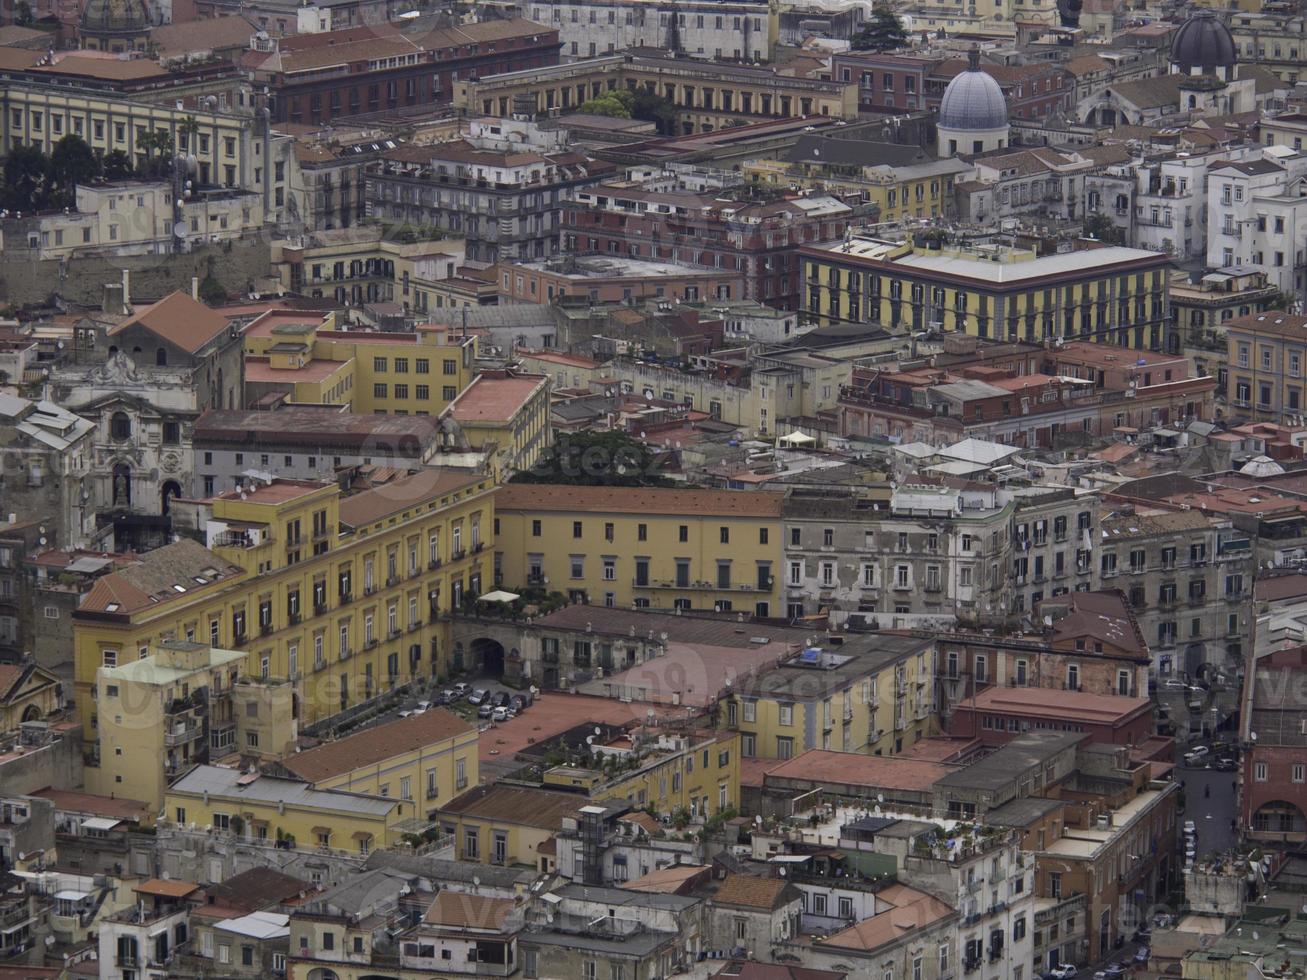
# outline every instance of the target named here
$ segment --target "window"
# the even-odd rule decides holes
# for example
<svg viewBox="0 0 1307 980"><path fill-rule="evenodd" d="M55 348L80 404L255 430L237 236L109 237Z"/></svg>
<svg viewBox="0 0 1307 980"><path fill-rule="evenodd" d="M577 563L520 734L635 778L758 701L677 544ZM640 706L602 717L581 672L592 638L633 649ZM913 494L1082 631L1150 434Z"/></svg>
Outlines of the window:
<svg viewBox="0 0 1307 980"><path fill-rule="evenodd" d="M1256 762L1254 768L1254 781L1259 782L1266 782L1269 777L1269 768L1267 762Z"/></svg>
<svg viewBox="0 0 1307 980"><path fill-rule="evenodd" d="M793 725L793 704L780 704L778 707L778 716L779 724L787 727Z"/></svg>

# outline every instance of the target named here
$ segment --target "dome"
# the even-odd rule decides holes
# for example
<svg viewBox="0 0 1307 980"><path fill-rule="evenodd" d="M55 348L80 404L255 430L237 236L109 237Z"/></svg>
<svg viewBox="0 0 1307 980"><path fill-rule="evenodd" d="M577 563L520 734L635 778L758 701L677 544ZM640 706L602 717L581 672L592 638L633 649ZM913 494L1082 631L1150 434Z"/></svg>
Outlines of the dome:
<svg viewBox="0 0 1307 980"><path fill-rule="evenodd" d="M1266 477L1282 475L1285 471L1282 466L1265 455L1261 455L1251 459L1240 468L1239 473L1255 477Z"/></svg>
<svg viewBox="0 0 1307 980"><path fill-rule="evenodd" d="M141 33L149 30L151 25L148 9L145 0L88 0L81 17L81 31L94 34L115 33Z"/></svg>
<svg viewBox="0 0 1307 980"><path fill-rule="evenodd" d="M998 82L979 68L979 51L971 50L969 67L950 80L940 103L938 127L960 131L985 131L1008 127L1007 104Z"/></svg>
<svg viewBox="0 0 1307 980"><path fill-rule="evenodd" d="M1229 29L1211 9L1200 9L1180 26L1174 37L1171 50L1171 62L1183 73L1189 74L1196 68L1204 74L1216 74L1219 69L1231 69L1237 61L1237 50Z"/></svg>

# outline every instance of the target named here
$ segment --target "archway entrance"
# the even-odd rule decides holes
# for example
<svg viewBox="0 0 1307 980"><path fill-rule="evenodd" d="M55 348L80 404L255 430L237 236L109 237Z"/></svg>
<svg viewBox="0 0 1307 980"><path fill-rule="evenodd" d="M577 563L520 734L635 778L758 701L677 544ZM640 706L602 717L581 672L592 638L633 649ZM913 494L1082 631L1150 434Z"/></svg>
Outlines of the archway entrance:
<svg viewBox="0 0 1307 980"><path fill-rule="evenodd" d="M1196 678L1203 676L1207 671L1208 665L1206 660L1204 643L1194 643L1186 646L1184 654L1184 670L1190 676Z"/></svg>
<svg viewBox="0 0 1307 980"><path fill-rule="evenodd" d="M488 637L473 639L470 650L473 661L478 671L487 675L503 678L505 663L505 650L501 643Z"/></svg>
<svg viewBox="0 0 1307 980"><path fill-rule="evenodd" d="M25 709L22 715L22 721L27 722L40 721L42 717L40 709L35 705L28 705Z"/></svg>
<svg viewBox="0 0 1307 980"><path fill-rule="evenodd" d="M172 499L181 496L181 486L175 481L169 480L163 484L161 492L161 514L168 514L170 511L170 504Z"/></svg>

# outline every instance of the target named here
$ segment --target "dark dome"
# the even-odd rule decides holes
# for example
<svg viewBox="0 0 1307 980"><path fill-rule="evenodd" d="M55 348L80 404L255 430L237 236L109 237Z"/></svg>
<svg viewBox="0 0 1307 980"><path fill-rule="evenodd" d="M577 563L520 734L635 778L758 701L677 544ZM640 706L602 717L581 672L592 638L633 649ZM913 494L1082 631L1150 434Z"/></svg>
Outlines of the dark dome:
<svg viewBox="0 0 1307 980"><path fill-rule="evenodd" d="M81 30L93 34L116 33L140 33L149 30L151 23L145 0L88 0L81 17Z"/></svg>
<svg viewBox="0 0 1307 980"><path fill-rule="evenodd" d="M1216 74L1219 70L1233 68L1237 60L1237 50L1229 29L1211 9L1200 9L1180 26L1174 37L1171 50L1171 61L1182 73L1191 73L1196 68L1205 74Z"/></svg>
<svg viewBox="0 0 1307 980"><path fill-rule="evenodd" d="M1083 6L1082 0L1057 0L1057 6L1060 18L1061 26L1068 28L1078 27Z"/></svg>

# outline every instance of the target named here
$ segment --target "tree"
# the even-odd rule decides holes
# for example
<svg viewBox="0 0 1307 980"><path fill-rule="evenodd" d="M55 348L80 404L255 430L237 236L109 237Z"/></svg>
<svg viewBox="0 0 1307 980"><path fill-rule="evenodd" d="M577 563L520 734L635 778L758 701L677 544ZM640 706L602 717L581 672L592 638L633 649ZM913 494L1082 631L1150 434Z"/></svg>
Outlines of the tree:
<svg viewBox="0 0 1307 980"><path fill-rule="evenodd" d="M901 20L891 7L883 3L874 8L872 20L851 40L851 47L856 50L889 51L903 46L907 40L907 34Z"/></svg>
<svg viewBox="0 0 1307 980"><path fill-rule="evenodd" d="M631 118L656 123L659 134L670 136L676 134L678 119L677 109L670 100L646 89L637 89L634 94Z"/></svg>
<svg viewBox="0 0 1307 980"><path fill-rule="evenodd" d="M29 144L14 147L6 156L4 162L4 206L13 211L34 211L46 206L46 183L48 168L48 160L38 147Z"/></svg>
<svg viewBox="0 0 1307 980"><path fill-rule="evenodd" d="M523 483L562 484L581 486L662 486L669 482L658 473L655 454L644 444L619 431L562 433L548 454L533 468L515 475L512 482Z"/></svg>
<svg viewBox="0 0 1307 980"><path fill-rule="evenodd" d="M15 13L15 23L20 26L30 26L34 21L34 15L28 0L18 0L14 7Z"/></svg>
<svg viewBox="0 0 1307 980"><path fill-rule="evenodd" d="M60 206L70 206L75 199L75 189L78 184L88 184L100 174L100 161L88 143L76 134L68 134L59 140L52 151L49 163L48 176L52 199Z"/></svg>
<svg viewBox="0 0 1307 980"><path fill-rule="evenodd" d="M136 140L136 146L144 155L139 167L139 175L146 178L156 178L167 175L169 170L169 158L172 147L172 136L164 131L138 130Z"/></svg>
<svg viewBox="0 0 1307 980"><path fill-rule="evenodd" d="M126 179L133 175L133 165L130 157L125 151L115 149L103 155L101 162L101 171L104 178L111 181Z"/></svg>
<svg viewBox="0 0 1307 980"><path fill-rule="evenodd" d="M582 104L578 108L577 112L611 117L628 119L632 118L632 113L634 106L634 94L624 90L620 91L614 90L603 94Z"/></svg>
<svg viewBox="0 0 1307 980"><path fill-rule="evenodd" d="M1124 244L1124 233L1122 229L1115 225L1108 216L1100 214L1092 214L1086 216L1083 227L1084 235L1106 243L1119 245Z"/></svg>

